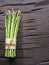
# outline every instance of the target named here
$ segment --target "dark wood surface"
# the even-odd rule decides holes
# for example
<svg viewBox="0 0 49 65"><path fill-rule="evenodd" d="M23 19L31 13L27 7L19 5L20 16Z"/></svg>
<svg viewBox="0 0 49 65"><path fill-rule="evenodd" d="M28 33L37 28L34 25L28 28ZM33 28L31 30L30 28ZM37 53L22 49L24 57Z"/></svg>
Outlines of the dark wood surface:
<svg viewBox="0 0 49 65"><path fill-rule="evenodd" d="M6 65L4 64L9 65L49 65L49 0L0 0L0 65ZM20 25L20 29L17 43L17 48L16 53L17 51L17 57L14 59L9 59L4 57L5 42L5 29L4 18L5 14L9 8L11 11L12 7L14 10L20 9L22 12L22 17Z"/></svg>

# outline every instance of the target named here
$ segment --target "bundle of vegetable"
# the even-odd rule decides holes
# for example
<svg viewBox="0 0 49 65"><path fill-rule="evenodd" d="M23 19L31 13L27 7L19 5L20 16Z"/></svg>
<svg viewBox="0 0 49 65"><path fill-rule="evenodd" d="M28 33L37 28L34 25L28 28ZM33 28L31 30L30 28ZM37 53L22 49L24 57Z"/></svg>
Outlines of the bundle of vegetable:
<svg viewBox="0 0 49 65"><path fill-rule="evenodd" d="M12 10L12 13L9 9L7 13L6 12L5 21L5 30L6 34L5 45L5 57L12 57L10 58L16 57L16 42L18 33L19 27L21 16L21 11L19 10L16 11Z"/></svg>

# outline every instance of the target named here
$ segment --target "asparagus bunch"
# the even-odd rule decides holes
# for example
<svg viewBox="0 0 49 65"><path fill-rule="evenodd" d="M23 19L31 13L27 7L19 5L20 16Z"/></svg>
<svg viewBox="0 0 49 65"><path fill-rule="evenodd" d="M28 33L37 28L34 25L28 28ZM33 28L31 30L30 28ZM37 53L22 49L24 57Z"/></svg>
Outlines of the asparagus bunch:
<svg viewBox="0 0 49 65"><path fill-rule="evenodd" d="M6 12L5 21L5 30L6 34L5 45L5 57L12 57L10 58L16 57L16 42L18 33L19 27L21 16L21 11L19 10L16 11L12 10L12 13L9 9L7 13Z"/></svg>

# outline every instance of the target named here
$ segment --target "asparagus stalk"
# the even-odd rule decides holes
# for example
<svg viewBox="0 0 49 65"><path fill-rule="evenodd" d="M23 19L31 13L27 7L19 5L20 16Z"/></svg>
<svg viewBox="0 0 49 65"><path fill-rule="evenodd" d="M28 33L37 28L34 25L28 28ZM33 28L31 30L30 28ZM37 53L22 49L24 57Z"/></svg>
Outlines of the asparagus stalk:
<svg viewBox="0 0 49 65"><path fill-rule="evenodd" d="M17 34L19 29L19 25L21 16L21 11L19 9L17 16L17 21L16 19L17 22L15 28L15 33L14 37L18 38L17 37Z"/></svg>
<svg viewBox="0 0 49 65"><path fill-rule="evenodd" d="M8 17L9 17L8 24L8 38L10 38L10 32L11 28L12 18L12 14L10 10L8 10L8 14L9 12Z"/></svg>
<svg viewBox="0 0 49 65"><path fill-rule="evenodd" d="M8 13L6 13L5 19L5 23L6 31L5 29L6 33L6 39L8 36L8 32L7 34L8 30Z"/></svg>

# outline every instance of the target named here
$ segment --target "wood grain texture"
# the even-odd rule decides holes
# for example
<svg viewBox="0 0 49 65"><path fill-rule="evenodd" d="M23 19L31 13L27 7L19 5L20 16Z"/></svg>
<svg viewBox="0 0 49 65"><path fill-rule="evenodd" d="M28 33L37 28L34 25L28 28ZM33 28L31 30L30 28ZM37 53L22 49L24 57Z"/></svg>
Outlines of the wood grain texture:
<svg viewBox="0 0 49 65"><path fill-rule="evenodd" d="M49 0L0 0L0 65L6 65L4 64L11 65L49 65ZM17 43L17 48L16 53L17 51L17 57L13 59L9 59L4 57L5 43L5 27L4 18L5 14L9 8L11 11L12 7L14 10L20 9L22 13L22 17L20 25L20 29L18 35L19 33Z"/></svg>

